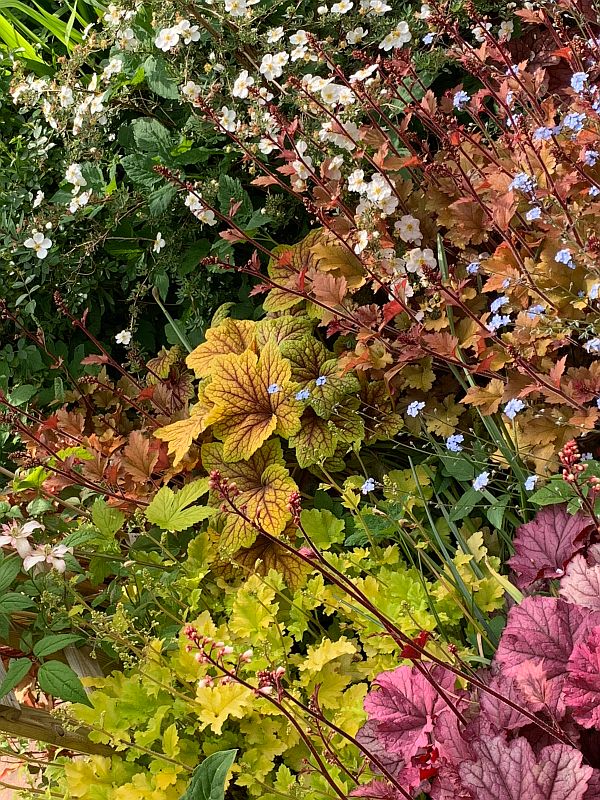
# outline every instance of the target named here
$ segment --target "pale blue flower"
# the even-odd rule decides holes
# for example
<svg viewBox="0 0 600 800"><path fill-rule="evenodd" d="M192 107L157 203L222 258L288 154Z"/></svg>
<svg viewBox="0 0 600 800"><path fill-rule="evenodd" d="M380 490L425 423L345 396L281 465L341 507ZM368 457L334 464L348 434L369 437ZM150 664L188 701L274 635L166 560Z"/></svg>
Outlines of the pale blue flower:
<svg viewBox="0 0 600 800"><path fill-rule="evenodd" d="M327 382L327 377L323 375L316 378L315 382L316 386L320 387L325 385Z"/></svg>
<svg viewBox="0 0 600 800"><path fill-rule="evenodd" d="M539 479L539 475L531 475L524 481L524 487L526 491L534 491L536 484Z"/></svg>
<svg viewBox="0 0 600 800"><path fill-rule="evenodd" d="M545 126L541 126L534 131L533 136L533 141L546 141L552 139L553 132L551 128Z"/></svg>
<svg viewBox="0 0 600 800"><path fill-rule="evenodd" d="M525 219L530 222L536 220L540 218L542 213L540 206L534 206L526 212Z"/></svg>
<svg viewBox="0 0 600 800"><path fill-rule="evenodd" d="M494 332L500 328L510 324L511 320L510 315L503 315L495 314L492 318L487 324L487 328L490 332Z"/></svg>
<svg viewBox="0 0 600 800"><path fill-rule="evenodd" d="M467 92L463 91L458 91L454 94L453 101L453 106L459 110L463 109L465 105L469 102L470 98Z"/></svg>
<svg viewBox="0 0 600 800"><path fill-rule="evenodd" d="M586 150L585 155L584 153L583 160L584 164L591 167L595 166L596 163L600 155L598 151L592 150Z"/></svg>
<svg viewBox="0 0 600 800"><path fill-rule="evenodd" d="M579 94L583 92L584 88L589 76L589 74L585 72L577 72L572 75L570 83L572 88L575 92Z"/></svg>
<svg viewBox="0 0 600 800"><path fill-rule="evenodd" d="M533 319L541 314L545 312L545 308L542 304L537 304L530 307L527 311L527 316L531 319Z"/></svg>
<svg viewBox="0 0 600 800"><path fill-rule="evenodd" d="M523 172L516 175L509 185L509 190L518 190L527 193L534 193L537 183L535 177L530 176Z"/></svg>
<svg viewBox="0 0 600 800"><path fill-rule="evenodd" d="M503 410L505 414L509 419L514 420L517 414L525 408L526 404L520 399L510 399L506 404Z"/></svg>
<svg viewBox="0 0 600 800"><path fill-rule="evenodd" d="M414 401L409 404L406 413L411 417L417 417L422 409L425 407L425 402L421 401Z"/></svg>
<svg viewBox="0 0 600 800"><path fill-rule="evenodd" d="M453 434L446 439L446 448L451 452L459 452L463 450L462 442L464 442L464 436L461 434Z"/></svg>
<svg viewBox="0 0 600 800"><path fill-rule="evenodd" d="M367 478L367 480L362 484L361 489L362 495L366 495L370 492L374 491L375 487L375 482L373 478Z"/></svg>
<svg viewBox="0 0 600 800"><path fill-rule="evenodd" d="M589 353L600 353L600 338L595 337L584 344L584 349Z"/></svg>
<svg viewBox="0 0 600 800"><path fill-rule="evenodd" d="M586 119L585 113L571 112L565 116L562 122L562 126L576 133L580 132L583 128L583 124Z"/></svg>
<svg viewBox="0 0 600 800"><path fill-rule="evenodd" d="M600 194L600 190L597 186L593 186L589 189L588 193L590 196L595 197L599 195Z"/></svg>
<svg viewBox="0 0 600 800"><path fill-rule="evenodd" d="M483 472L475 478L472 484L473 488L477 491L479 491L483 488L488 485L489 481L489 472Z"/></svg>
<svg viewBox="0 0 600 800"><path fill-rule="evenodd" d="M510 302L508 297L504 295L497 298L490 304L490 309L492 313L498 312L502 307Z"/></svg>
<svg viewBox="0 0 600 800"><path fill-rule="evenodd" d="M563 248L556 253L555 258L555 262L565 265L571 269L575 269L575 265L572 259L572 254L570 248Z"/></svg>
<svg viewBox="0 0 600 800"><path fill-rule="evenodd" d="M280 387L277 383L273 383L268 386L267 389L268 394L271 395L278 393L280 391Z"/></svg>
<svg viewBox="0 0 600 800"><path fill-rule="evenodd" d="M297 400L301 401L308 400L310 396L310 392L307 388L303 388L296 393L295 398Z"/></svg>
<svg viewBox="0 0 600 800"><path fill-rule="evenodd" d="M479 271L481 267L481 265L479 261L473 261L468 264L466 269L468 274L473 275L477 274Z"/></svg>

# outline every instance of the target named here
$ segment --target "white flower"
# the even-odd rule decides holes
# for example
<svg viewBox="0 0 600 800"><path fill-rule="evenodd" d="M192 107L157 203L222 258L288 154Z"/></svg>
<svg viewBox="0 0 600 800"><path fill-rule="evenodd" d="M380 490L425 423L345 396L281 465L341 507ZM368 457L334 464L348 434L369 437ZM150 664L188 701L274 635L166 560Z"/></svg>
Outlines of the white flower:
<svg viewBox="0 0 600 800"><path fill-rule="evenodd" d="M366 194L368 199L377 205L391 195L392 191L390 183L386 180L382 174L376 173L372 178L370 182L367 186Z"/></svg>
<svg viewBox="0 0 600 800"><path fill-rule="evenodd" d="M9 546L15 549L22 559L26 557L32 550L32 546L29 539L35 529L39 529L43 530L44 526L35 520L31 520L21 525L15 520L8 524L2 525L2 535L0 535L0 546Z"/></svg>
<svg viewBox="0 0 600 800"><path fill-rule="evenodd" d="M71 88L67 86L62 86L59 92L58 97L60 105L63 108L69 107L74 101L73 92Z"/></svg>
<svg viewBox="0 0 600 800"><path fill-rule="evenodd" d="M346 39L349 44L355 44L359 42L367 35L368 31L361 26L359 26L354 29L346 33Z"/></svg>
<svg viewBox="0 0 600 800"><path fill-rule="evenodd" d="M49 250L52 246L52 240L44 236L44 234L40 232L34 232L32 236L25 240L24 246L35 251L38 259L43 260L47 255Z"/></svg>
<svg viewBox="0 0 600 800"><path fill-rule="evenodd" d="M306 31L301 29L289 37L289 40L292 45L298 46L302 46L308 44L308 40Z"/></svg>
<svg viewBox="0 0 600 800"><path fill-rule="evenodd" d="M397 27L386 36L379 45L379 48L388 51L394 48L399 48L410 41L412 37L411 32L407 23L403 21L398 24Z"/></svg>
<svg viewBox="0 0 600 800"><path fill-rule="evenodd" d="M266 39L267 43L274 43L278 41L282 38L284 34L284 30L283 26L278 26L280 27L272 28L267 30L267 37Z"/></svg>
<svg viewBox="0 0 600 800"><path fill-rule="evenodd" d="M358 241L354 248L354 253L359 254L367 247L369 240L369 236L367 230L360 230L358 233Z"/></svg>
<svg viewBox="0 0 600 800"><path fill-rule="evenodd" d="M395 222L394 227L401 239L406 243L414 242L418 244L421 242L422 236L420 229L420 221L411 215L403 215L400 220Z"/></svg>
<svg viewBox="0 0 600 800"><path fill-rule="evenodd" d="M339 0L339 2L334 3L331 8L331 12L335 14L345 14L352 9L354 3L349 0Z"/></svg>
<svg viewBox="0 0 600 800"><path fill-rule="evenodd" d="M89 201L91 194L90 190L74 196L71 200L69 204L69 211L74 214L80 208L86 205Z"/></svg>
<svg viewBox="0 0 600 800"><path fill-rule="evenodd" d="M307 47L303 45L297 45L291 52L290 56L292 63L299 60L304 59L308 51Z"/></svg>
<svg viewBox="0 0 600 800"><path fill-rule="evenodd" d="M160 31L154 42L156 47L162 51L167 52L178 45L180 36L179 31L175 28L165 28Z"/></svg>
<svg viewBox="0 0 600 800"><path fill-rule="evenodd" d="M161 232L158 232L152 247L152 251L158 254L166 246L166 242L162 236Z"/></svg>
<svg viewBox="0 0 600 800"><path fill-rule="evenodd" d="M321 91L321 97L324 103L328 105L335 105L339 99L340 91L342 87L336 84L328 83Z"/></svg>
<svg viewBox="0 0 600 800"><path fill-rule="evenodd" d="M359 70L358 70L350 76L349 81L351 85L357 81L366 81L378 68L378 64L374 64L370 66Z"/></svg>
<svg viewBox="0 0 600 800"><path fill-rule="evenodd" d="M364 178L364 171L361 169L355 169L348 177L348 190L353 192L362 193L366 191L368 185Z"/></svg>
<svg viewBox="0 0 600 800"><path fill-rule="evenodd" d="M431 15L431 8L427 3L423 3L419 12L416 12L414 16L419 19L424 20L428 19Z"/></svg>
<svg viewBox="0 0 600 800"><path fill-rule="evenodd" d="M255 82L253 77L249 75L248 70L243 70L235 80L232 91L232 96L244 99L248 97L249 89Z"/></svg>
<svg viewBox="0 0 600 800"><path fill-rule="evenodd" d="M224 105L221 110L221 116L219 120L221 125L226 131L231 132L235 132L236 128L236 113L234 109L229 109Z"/></svg>
<svg viewBox="0 0 600 800"><path fill-rule="evenodd" d="M429 247L424 250L418 248L414 248L406 253L404 257L405 259L406 270L411 273L423 274L423 267L436 268L436 260L432 250Z"/></svg>
<svg viewBox="0 0 600 800"><path fill-rule="evenodd" d="M34 567L42 567L42 565L47 565L60 573L64 573L66 569L66 565L64 557L67 553L72 553L72 549L62 545L58 545L52 546L48 544L36 548L23 559L23 566L26 571Z"/></svg>
<svg viewBox="0 0 600 800"><path fill-rule="evenodd" d="M120 31L118 36L117 43L119 49L126 50L131 50L137 44L137 40L135 36L134 32L132 28L127 28Z"/></svg>
<svg viewBox="0 0 600 800"><path fill-rule="evenodd" d="M189 101L192 102L197 99L200 95L202 90L200 86L192 81L187 81L184 85L180 87L180 92L183 97Z"/></svg>
<svg viewBox="0 0 600 800"><path fill-rule="evenodd" d="M189 45L190 43L199 41L200 37L199 27L196 25L192 25L189 20L183 18L174 28L183 39L185 45Z"/></svg>
<svg viewBox="0 0 600 800"><path fill-rule="evenodd" d="M121 344L126 346L129 345L132 339L132 332L127 329L120 331L115 337L116 344Z"/></svg>
<svg viewBox="0 0 600 800"><path fill-rule="evenodd" d="M266 54L262 59L259 69L260 73L268 80L273 80L279 77L283 74L283 67L274 62L274 56L271 54Z"/></svg>
<svg viewBox="0 0 600 800"><path fill-rule="evenodd" d="M482 43L486 41L485 33L491 29L492 25L488 22L483 26L478 25L473 28L472 32L477 42Z"/></svg>
<svg viewBox="0 0 600 800"><path fill-rule="evenodd" d="M112 76L121 72L123 67L123 63L121 59L117 58L111 58L107 65L103 68L103 80L109 81Z"/></svg>
<svg viewBox="0 0 600 800"><path fill-rule="evenodd" d="M225 0L225 11L233 17L238 17L243 16L248 12L247 4L246 0Z"/></svg>
<svg viewBox="0 0 600 800"><path fill-rule="evenodd" d="M388 5L382 0L370 0L368 7L368 12L378 16L384 15L388 11L392 10L392 7Z"/></svg>
<svg viewBox="0 0 600 800"><path fill-rule="evenodd" d="M263 154L268 155L275 150L279 148L274 142L267 138L262 138L259 142L258 147L259 151Z"/></svg>
<svg viewBox="0 0 600 800"><path fill-rule="evenodd" d="M36 208L40 206L43 201L45 196L43 191L39 190L38 190L36 194L32 204L32 208Z"/></svg>
<svg viewBox="0 0 600 800"><path fill-rule="evenodd" d="M103 18L104 23L111 26L115 27L119 25L125 12L118 8L114 4L110 4Z"/></svg>
<svg viewBox="0 0 600 800"><path fill-rule="evenodd" d="M65 180L74 186L78 189L88 184L83 176L80 164L76 163L70 164L65 173Z"/></svg>
<svg viewBox="0 0 600 800"><path fill-rule="evenodd" d="M501 22L499 29L499 39L510 40L514 31L514 23L509 20Z"/></svg>
<svg viewBox="0 0 600 800"><path fill-rule="evenodd" d="M195 215L200 222L207 224L211 226L215 225L217 222L213 211L205 208L201 208L203 209L195 213Z"/></svg>

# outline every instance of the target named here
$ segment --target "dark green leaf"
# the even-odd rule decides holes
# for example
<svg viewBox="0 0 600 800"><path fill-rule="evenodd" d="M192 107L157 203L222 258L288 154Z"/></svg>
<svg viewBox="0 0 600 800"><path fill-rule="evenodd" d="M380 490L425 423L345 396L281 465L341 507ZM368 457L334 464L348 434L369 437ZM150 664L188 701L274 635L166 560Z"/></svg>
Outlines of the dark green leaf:
<svg viewBox="0 0 600 800"><path fill-rule="evenodd" d="M560 503L573 497L574 493L570 486L560 477L551 480L543 487L530 496L529 500L534 504L542 506Z"/></svg>
<svg viewBox="0 0 600 800"><path fill-rule="evenodd" d="M441 456L443 467L442 474L454 478L459 481L471 481L475 476L475 467L463 456Z"/></svg>
<svg viewBox="0 0 600 800"><path fill-rule="evenodd" d="M158 216L162 214L170 208L177 193L177 188L169 184L164 185L159 187L152 192L148 199L148 206L151 216Z"/></svg>
<svg viewBox="0 0 600 800"><path fill-rule="evenodd" d="M41 639L34 645L33 650L34 655L39 658L45 657L63 649L67 646L81 641L83 638L75 634L50 634Z"/></svg>
<svg viewBox="0 0 600 800"><path fill-rule="evenodd" d="M21 659L11 660L5 677L0 686L0 698L4 697L8 693L26 676L30 669L32 664L28 658L19 658Z"/></svg>
<svg viewBox="0 0 600 800"><path fill-rule="evenodd" d="M83 704L91 706L84 688L75 672L69 666L58 661L50 661L41 665L38 674L38 682L41 689L53 696L64 700Z"/></svg>
<svg viewBox="0 0 600 800"><path fill-rule="evenodd" d="M165 126L156 120L149 118L139 118L132 123L133 134L135 143L140 150L152 156L158 156L162 158L168 158L173 146L172 136Z"/></svg>
<svg viewBox="0 0 600 800"><path fill-rule="evenodd" d="M203 761L194 772L186 792L181 796L180 800L224 800L225 783L229 770L233 764L238 751L233 749L214 753Z"/></svg>
<svg viewBox="0 0 600 800"><path fill-rule="evenodd" d="M0 613L10 614L15 612L24 610L33 607L35 604L31 598L23 594L12 592L11 592L0 595Z"/></svg>
<svg viewBox="0 0 600 800"><path fill-rule="evenodd" d="M141 186L150 189L154 188L161 179L153 170L154 162L150 156L142 154L132 154L122 158L121 163L131 181L137 186Z"/></svg>
<svg viewBox="0 0 600 800"><path fill-rule="evenodd" d="M474 508L481 500L481 493L472 488L463 494L451 511L450 516L450 521L458 521L469 515Z"/></svg>
<svg viewBox="0 0 600 800"><path fill-rule="evenodd" d="M21 570L21 560L16 556L4 559L0 564L0 592L4 592L12 583Z"/></svg>
<svg viewBox="0 0 600 800"><path fill-rule="evenodd" d="M148 87L154 92L165 99L179 99L179 94L177 84L170 72L166 62L162 57L152 55L146 59L143 66Z"/></svg>

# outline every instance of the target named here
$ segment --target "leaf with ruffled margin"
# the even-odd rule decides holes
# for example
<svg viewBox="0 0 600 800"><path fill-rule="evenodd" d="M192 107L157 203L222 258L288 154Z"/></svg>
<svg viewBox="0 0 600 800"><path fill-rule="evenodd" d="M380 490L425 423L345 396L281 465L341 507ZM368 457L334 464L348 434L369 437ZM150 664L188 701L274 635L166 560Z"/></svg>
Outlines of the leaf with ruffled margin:
<svg viewBox="0 0 600 800"><path fill-rule="evenodd" d="M515 554L508 562L517 575L516 584L522 590L541 578L555 578L562 575L567 564L584 545L595 527L593 520L581 512L574 515L568 514L566 505L552 505L541 509L536 515L533 521L520 526L517 530L514 542Z"/></svg>
<svg viewBox="0 0 600 800"><path fill-rule="evenodd" d="M299 488L290 476L284 461L280 442L275 439L266 443L247 460L228 462L224 459L224 445L216 442L204 445L201 452L203 465L207 472L218 470L225 479L235 482L240 493L235 499L239 507L246 506L246 515L252 520L258 521L268 534L275 536L281 534L291 517L288 507L290 495ZM228 550L236 550L242 547L249 547L255 540L258 532L235 513L226 513L226 521L220 537L220 546ZM221 506L221 499L211 493L210 503Z"/></svg>
<svg viewBox="0 0 600 800"><path fill-rule="evenodd" d="M476 761L463 763L459 769L462 781L478 800L558 800L583 800L588 781L592 774L592 768L582 765L582 754L574 749L562 744L549 746L542 749L537 760L529 742L523 736L507 743L501 735L487 740L478 741L472 744L477 756Z"/></svg>
<svg viewBox="0 0 600 800"><path fill-rule="evenodd" d="M168 454L174 456L173 466L177 466L187 454L194 440L207 429L210 423L210 415L213 410L212 404L206 401L205 393L207 384L201 384L198 391L198 402L191 410L189 417L172 423L154 431L154 436L168 444Z"/></svg>
<svg viewBox="0 0 600 800"><path fill-rule="evenodd" d="M364 707L375 735L388 752L399 755L409 763L420 747L426 746L437 721L452 713L446 703L432 685L416 667L402 666L390 672L381 673L375 680L375 687L365 698ZM433 681L456 698L457 693L454 688L455 680L452 674L438 666L427 667ZM460 705L460 695L455 704Z"/></svg>
<svg viewBox="0 0 600 800"><path fill-rule="evenodd" d="M289 439L289 446L295 448L298 465L302 468L319 463L332 456L335 452L338 443L338 439L328 421L316 415L312 408L306 408L302 415L300 430Z"/></svg>
<svg viewBox="0 0 600 800"><path fill-rule="evenodd" d="M354 375L342 373L337 359L313 336L307 336L301 339L284 342L281 347L282 354L291 362L292 378L300 388L307 389L310 393L308 402L318 415L326 419L330 418L336 405L347 395L356 394L361 386ZM315 382L320 378L319 385Z"/></svg>
<svg viewBox="0 0 600 800"><path fill-rule="evenodd" d="M300 588L305 582L312 568L305 562L288 550L263 536L259 535L256 540L250 547L241 549L234 556L235 562L247 569L250 574L255 572L262 576L266 576L272 569L277 571L282 577L287 586L294 591Z"/></svg>
<svg viewBox="0 0 600 800"><path fill-rule="evenodd" d="M542 664L549 679L566 673L567 664L575 643L583 637L589 629L600 623L600 613L571 604L559 598L536 596L525 598L521 604L512 608L509 614L507 624L503 632L496 655L496 661L502 666L505 675L518 678L523 664L527 662Z"/></svg>
<svg viewBox="0 0 600 800"><path fill-rule="evenodd" d="M223 441L223 456L225 461L238 461L250 458L273 433L288 438L299 430L302 406L291 394L291 367L289 362L281 356L274 341L270 339L261 352L260 357L249 350L239 355L222 357L218 371L206 389L206 399L215 405L209 417L215 436ZM276 391L269 393L270 386L276 387Z"/></svg>
<svg viewBox="0 0 600 800"><path fill-rule="evenodd" d="M261 319L256 325L256 342L259 352L272 337L278 345L287 341L300 339L311 333L314 326L314 321L304 316L298 316L285 315L277 317Z"/></svg>
<svg viewBox="0 0 600 800"><path fill-rule="evenodd" d="M219 368L220 359L225 356L232 355L239 355L254 346L256 323L249 320L239 320L227 318L217 326L206 330L206 341L201 344L186 357L186 365L195 372L196 377L202 378L212 374L216 374Z"/></svg>
<svg viewBox="0 0 600 800"><path fill-rule="evenodd" d="M568 664L568 673L563 688L565 704L570 708L574 718L585 728L600 728L600 627L594 627L583 640L576 643L571 654Z"/></svg>
<svg viewBox="0 0 600 800"><path fill-rule="evenodd" d="M568 601L600 612L600 565L596 564L589 566L584 556L576 555L568 565L565 573L560 583L560 595Z"/></svg>

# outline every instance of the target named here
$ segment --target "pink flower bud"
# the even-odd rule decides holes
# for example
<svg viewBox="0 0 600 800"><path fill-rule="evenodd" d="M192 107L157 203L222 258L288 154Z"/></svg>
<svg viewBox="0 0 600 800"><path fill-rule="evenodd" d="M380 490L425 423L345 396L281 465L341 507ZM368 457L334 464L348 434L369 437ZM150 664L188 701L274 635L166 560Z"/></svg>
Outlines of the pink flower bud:
<svg viewBox="0 0 600 800"><path fill-rule="evenodd" d="M221 649L221 654L224 655L228 655L233 653L234 652L234 648L230 646L226 646Z"/></svg>
<svg viewBox="0 0 600 800"><path fill-rule="evenodd" d="M252 649L248 649L240 656L240 660L243 662L247 663L248 662L252 659L253 655L253 651Z"/></svg>
<svg viewBox="0 0 600 800"><path fill-rule="evenodd" d="M261 687L258 690L259 693L265 695L271 695L273 692L273 687L268 685Z"/></svg>

